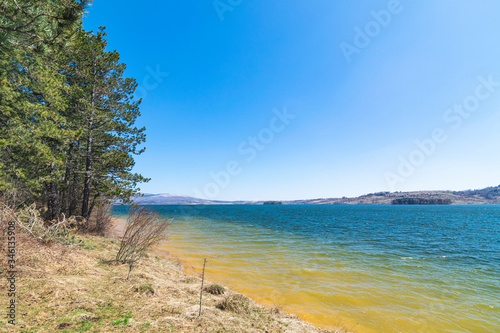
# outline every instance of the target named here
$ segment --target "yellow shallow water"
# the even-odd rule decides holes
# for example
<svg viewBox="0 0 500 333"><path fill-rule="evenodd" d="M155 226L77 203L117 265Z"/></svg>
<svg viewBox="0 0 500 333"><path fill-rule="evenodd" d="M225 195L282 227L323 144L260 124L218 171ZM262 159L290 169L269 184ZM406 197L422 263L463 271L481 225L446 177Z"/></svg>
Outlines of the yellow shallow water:
<svg viewBox="0 0 500 333"><path fill-rule="evenodd" d="M388 332L495 332L497 328L491 317L498 317L498 308L493 307L496 301L461 304L468 286L455 285L452 278L441 281L429 277L429 281L414 277L427 268L425 262L421 263L410 258L401 258L401 268L384 267L384 257L361 255L349 250L338 249L334 254L319 252L308 252L307 259L302 255L301 248L312 248L313 244L300 243L293 246L283 246L276 242L260 228L246 227L244 231L235 230L232 225L222 226L218 233L208 233L196 223L184 220L174 224L170 239L156 248L155 252L162 256L173 256L179 259L186 273L196 275L201 273L204 258L219 254L207 262L206 278L249 296L256 301L270 307L278 306L317 326L329 329L341 328L361 333ZM248 235L259 234L257 239ZM471 284L469 292L473 293Z"/></svg>
<svg viewBox="0 0 500 333"><path fill-rule="evenodd" d="M426 299L401 288L389 288L385 289L369 288L369 284L365 279L369 276L361 272L334 270L327 272L323 271L299 269L303 263L287 261L278 260L272 263L274 274L268 269L263 270L259 269L259 260L252 260L251 254L246 258L231 258L231 254L210 259L207 265L206 274L207 279L227 286L250 297L256 301L269 307L278 306L317 326L328 329L333 329L341 327L361 333L384 332L460 332L455 322L444 323L440 320L439 327L435 326L434 314L445 309L439 295L430 296ZM200 275L206 253L200 253L199 248L181 237L173 236L167 244L158 247L158 254L170 254L180 259L187 274ZM393 311L384 311L388 303L394 303ZM295 253L281 253L281 257L293 258ZM335 290L325 286L331 285L331 280L335 280ZM473 331L480 332L485 328L477 325ZM286 273L295 264L296 268L291 275ZM470 328L475 327L473 322L463 323ZM422 304L415 310L415 302ZM313 286L318 286L316 293Z"/></svg>

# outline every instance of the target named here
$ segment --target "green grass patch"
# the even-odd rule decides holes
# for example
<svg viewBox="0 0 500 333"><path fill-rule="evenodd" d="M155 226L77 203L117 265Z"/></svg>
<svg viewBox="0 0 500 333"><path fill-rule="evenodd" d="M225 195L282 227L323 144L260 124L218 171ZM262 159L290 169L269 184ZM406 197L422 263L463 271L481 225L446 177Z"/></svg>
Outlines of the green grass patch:
<svg viewBox="0 0 500 333"><path fill-rule="evenodd" d="M145 284L135 288L134 291L143 294L149 294L153 295L155 292L151 284Z"/></svg>
<svg viewBox="0 0 500 333"><path fill-rule="evenodd" d="M132 311L129 311L125 316L123 319L120 319L112 321L111 324L114 326L120 326L118 325L127 326L129 322L129 321L132 317Z"/></svg>
<svg viewBox="0 0 500 333"><path fill-rule="evenodd" d="M89 321L85 321L81 323L78 329L80 332L84 332L88 331L93 327L94 323Z"/></svg>

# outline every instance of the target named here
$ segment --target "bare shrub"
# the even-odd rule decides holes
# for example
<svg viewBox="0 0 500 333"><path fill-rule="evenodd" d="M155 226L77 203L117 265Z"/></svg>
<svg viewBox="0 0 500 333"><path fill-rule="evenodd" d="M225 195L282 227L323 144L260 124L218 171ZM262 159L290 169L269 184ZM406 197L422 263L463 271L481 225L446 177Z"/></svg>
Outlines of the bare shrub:
<svg viewBox="0 0 500 333"><path fill-rule="evenodd" d="M111 209L112 205L111 203L105 203L104 205L98 206L93 210L89 223L89 227L90 231L96 234L101 236L105 236L109 233L113 226L113 220L110 214Z"/></svg>
<svg viewBox="0 0 500 333"><path fill-rule="evenodd" d="M9 221L13 221L17 227L42 243L47 244L54 242L64 242L70 233L71 231L70 225L72 221L72 218L68 219L63 215L59 219L52 221L44 221L40 213L37 209L35 204L16 210L3 203L0 212L0 220L2 220L4 224Z"/></svg>
<svg viewBox="0 0 500 333"><path fill-rule="evenodd" d="M128 263L130 267L127 280L133 267L133 266L141 257L145 255L147 250L152 246L168 238L168 233L171 222L160 218L157 214L144 207L130 209L128 216L124 234L122 238L120 248L116 256L116 260L123 263Z"/></svg>
<svg viewBox="0 0 500 333"><path fill-rule="evenodd" d="M199 308L199 312L198 316L200 317L201 316L202 306L202 299L204 288L204 281L206 264L209 259L221 256L220 254L209 257L205 258L204 257L204 261L202 274L201 279L202 279L201 283L200 294Z"/></svg>

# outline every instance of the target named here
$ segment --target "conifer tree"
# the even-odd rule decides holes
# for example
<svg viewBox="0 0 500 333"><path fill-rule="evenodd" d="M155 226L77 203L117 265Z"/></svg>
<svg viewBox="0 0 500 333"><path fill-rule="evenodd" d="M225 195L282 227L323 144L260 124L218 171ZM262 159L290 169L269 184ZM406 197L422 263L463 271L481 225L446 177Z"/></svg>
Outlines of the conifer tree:
<svg viewBox="0 0 500 333"><path fill-rule="evenodd" d="M106 50L107 43L104 28L100 28L97 33L85 32L81 26L81 16L88 1L65 0L45 1L18 0L0 2L0 9L0 125L0 195L14 194L24 203L37 202L45 211L45 217L50 220L58 218L63 212L66 216L80 214L88 221L94 207L109 200L120 199L126 203L139 192L136 184L149 180L133 172L134 156L140 154L145 150L141 146L145 139L145 129L135 127L135 120L140 116L139 107L140 101L134 101L133 94L137 86L136 80L124 76L125 64L121 63L118 52Z"/></svg>
<svg viewBox="0 0 500 333"><path fill-rule="evenodd" d="M49 0L5 0L0 3L0 51L5 51L17 48L38 47L50 47L57 43L64 44L70 33L76 31L81 24L81 18L85 9L92 2L88 0L68 0L64 1L60 0L53 1Z"/></svg>
<svg viewBox="0 0 500 333"><path fill-rule="evenodd" d="M84 164L81 215L88 220L93 208L100 198L112 197L128 202L132 196L137 194L137 183L147 181L145 177L131 172L135 162L133 156L140 154L145 150L138 147L145 141L145 129L134 127L136 119L140 116L139 107L140 101L133 101L133 94L138 84L134 79L124 77L125 64L119 62L119 52L106 50L107 43L104 28L100 28L97 33L80 31L76 49L77 54L73 55L75 74L73 79L84 83L79 85L82 89L77 93L81 95L78 101L83 132L79 142L80 149L84 154Z"/></svg>

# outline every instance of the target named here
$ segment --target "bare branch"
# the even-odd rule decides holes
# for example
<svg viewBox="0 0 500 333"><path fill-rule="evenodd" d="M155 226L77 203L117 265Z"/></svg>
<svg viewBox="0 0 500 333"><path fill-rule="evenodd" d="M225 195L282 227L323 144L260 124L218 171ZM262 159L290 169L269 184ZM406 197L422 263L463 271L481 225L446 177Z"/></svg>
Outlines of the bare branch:
<svg viewBox="0 0 500 333"><path fill-rule="evenodd" d="M146 251L156 244L167 239L171 220L166 220L162 219L155 213L144 207L130 209L124 234L122 238L121 245L116 257L116 260L130 265L129 276L133 266L141 257L145 255Z"/></svg>

